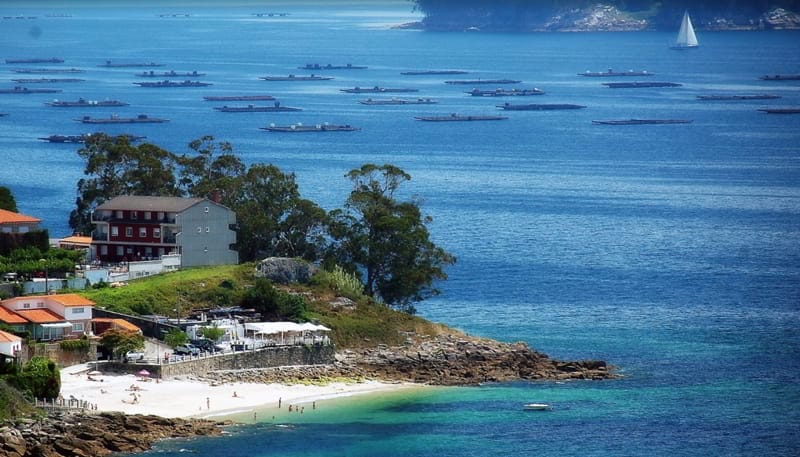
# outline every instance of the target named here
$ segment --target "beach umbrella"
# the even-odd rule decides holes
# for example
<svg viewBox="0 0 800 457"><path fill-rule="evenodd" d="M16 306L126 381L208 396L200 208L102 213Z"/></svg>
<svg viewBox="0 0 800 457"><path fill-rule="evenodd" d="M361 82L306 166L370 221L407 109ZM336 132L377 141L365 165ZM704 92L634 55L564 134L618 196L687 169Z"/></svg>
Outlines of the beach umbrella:
<svg viewBox="0 0 800 457"><path fill-rule="evenodd" d="M101 375L103 374L99 371L96 370L86 373L90 376L96 376Z"/></svg>
<svg viewBox="0 0 800 457"><path fill-rule="evenodd" d="M139 377L140 376L143 377L147 377L151 374L145 369L143 369L138 372Z"/></svg>

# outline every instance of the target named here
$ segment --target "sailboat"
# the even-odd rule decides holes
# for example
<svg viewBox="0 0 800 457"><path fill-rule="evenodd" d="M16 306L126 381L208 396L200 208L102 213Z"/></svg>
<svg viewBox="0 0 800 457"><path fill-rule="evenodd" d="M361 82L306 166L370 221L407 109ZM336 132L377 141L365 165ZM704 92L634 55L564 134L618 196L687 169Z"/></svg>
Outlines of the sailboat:
<svg viewBox="0 0 800 457"><path fill-rule="evenodd" d="M685 11L683 17L681 24L675 43L669 48L673 49L680 50L697 48L699 46L690 17L689 16L688 11Z"/></svg>

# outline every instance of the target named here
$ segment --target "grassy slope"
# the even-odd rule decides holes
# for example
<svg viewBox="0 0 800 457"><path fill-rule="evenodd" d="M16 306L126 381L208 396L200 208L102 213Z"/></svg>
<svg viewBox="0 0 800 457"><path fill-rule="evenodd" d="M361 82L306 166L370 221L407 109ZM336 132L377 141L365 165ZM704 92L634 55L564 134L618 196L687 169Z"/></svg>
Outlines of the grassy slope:
<svg viewBox="0 0 800 457"><path fill-rule="evenodd" d="M134 314L161 314L175 317L179 299L182 317L188 315L190 308L204 308L232 305L245 289L254 283L254 264L243 265L194 268L131 281L125 287L83 291L80 294L111 310ZM333 341L340 348L370 346L381 344L398 344L404 341L406 334L431 335L445 331L444 327L407 314L395 311L374 302L363 296L359 299L355 310L333 309L328 303L336 297L328 288L296 285L280 288L303 294L309 304L308 316L331 328ZM234 287L229 289L219 287L225 280Z"/></svg>
<svg viewBox="0 0 800 457"><path fill-rule="evenodd" d="M24 416L36 415L37 411L32 405L25 400L21 393L7 384L4 380L0 379L0 424L8 420Z"/></svg>

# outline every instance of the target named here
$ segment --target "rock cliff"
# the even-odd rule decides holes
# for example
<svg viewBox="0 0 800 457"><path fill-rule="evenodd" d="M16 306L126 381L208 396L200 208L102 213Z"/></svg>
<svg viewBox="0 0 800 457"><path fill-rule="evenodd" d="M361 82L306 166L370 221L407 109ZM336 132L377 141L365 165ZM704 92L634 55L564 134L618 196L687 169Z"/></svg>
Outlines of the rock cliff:
<svg viewBox="0 0 800 457"><path fill-rule="evenodd" d="M104 456L117 452L140 452L150 449L152 443L158 440L168 438L218 435L222 433L221 427L225 423L202 420L167 419L155 416L130 415L126 416L120 413L54 413L43 419L17 419L15 423L0 427L0 457L95 457Z"/></svg>

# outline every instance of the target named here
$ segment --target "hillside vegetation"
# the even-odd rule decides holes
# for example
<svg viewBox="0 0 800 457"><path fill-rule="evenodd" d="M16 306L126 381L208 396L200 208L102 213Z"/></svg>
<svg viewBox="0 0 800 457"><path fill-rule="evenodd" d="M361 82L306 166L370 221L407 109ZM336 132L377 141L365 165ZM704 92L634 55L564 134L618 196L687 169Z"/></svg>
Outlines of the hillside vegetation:
<svg viewBox="0 0 800 457"><path fill-rule="evenodd" d="M101 307L118 312L137 315L157 314L172 317L187 317L192 310L232 306L239 306L256 283L254 263L238 265L192 268L131 281L124 287L89 290L80 293ZM275 286L280 292L303 298L307 307L298 320L314 320L332 329L331 337L338 348L373 346L380 344L396 345L403 342L408 334L434 335L444 332L453 333L449 329L375 302L367 296L352 293L344 294L334 292L332 285L322 274L314 277L309 285ZM340 295L347 295L355 302L354 306L338 306L330 304Z"/></svg>

